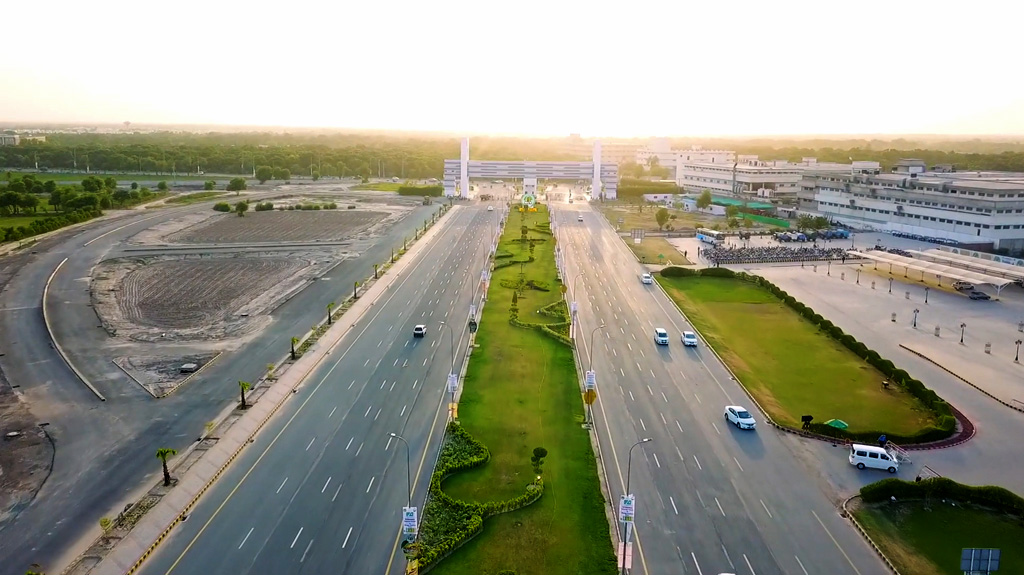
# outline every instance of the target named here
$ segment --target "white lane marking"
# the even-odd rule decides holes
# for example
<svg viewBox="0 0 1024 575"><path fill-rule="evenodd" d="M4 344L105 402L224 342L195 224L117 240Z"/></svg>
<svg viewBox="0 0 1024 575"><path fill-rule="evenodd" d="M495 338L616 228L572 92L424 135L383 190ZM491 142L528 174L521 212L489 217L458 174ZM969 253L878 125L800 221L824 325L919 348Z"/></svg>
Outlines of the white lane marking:
<svg viewBox="0 0 1024 575"><path fill-rule="evenodd" d="M660 462L658 459L656 454L652 454L656 464L658 468L661 468Z"/></svg>
<svg viewBox="0 0 1024 575"><path fill-rule="evenodd" d="M416 379L415 381L414 379L413 389L415 389L418 384L418 379Z"/></svg>
<svg viewBox="0 0 1024 575"><path fill-rule="evenodd" d="M652 378L656 378L655 374L654 374L653 370L650 370L650 371ZM653 393L652 394L653 396Z"/></svg>
<svg viewBox="0 0 1024 575"><path fill-rule="evenodd" d="M425 366L427 362L427 359L424 359L424 361L422 365Z"/></svg>
<svg viewBox="0 0 1024 575"><path fill-rule="evenodd" d="M632 349L631 344L627 342L627 346L630 351L632 351Z"/></svg>
<svg viewBox="0 0 1024 575"><path fill-rule="evenodd" d="M803 565L799 558L800 557L793 555L804 574L805 575L809 575L808 571L806 569Z"/></svg>
<svg viewBox="0 0 1024 575"><path fill-rule="evenodd" d="M637 340L636 335L631 333L631 335L635 341Z"/></svg>
<svg viewBox="0 0 1024 575"><path fill-rule="evenodd" d="M371 406L368 406L368 407L365 413L364 412L364 417L368 416L369 413L372 408L372 404Z"/></svg>
<svg viewBox="0 0 1024 575"><path fill-rule="evenodd" d="M702 470L702 467L699 462L696 455L694 453L693 457L699 469Z"/></svg>
<svg viewBox="0 0 1024 575"><path fill-rule="evenodd" d="M715 501L720 511L724 518L726 516L724 511L717 497L714 497Z"/></svg>
<svg viewBox="0 0 1024 575"><path fill-rule="evenodd" d="M759 500L762 506L766 512L769 516L769 517L773 519L773 515L767 507L763 500Z"/></svg>
<svg viewBox="0 0 1024 575"><path fill-rule="evenodd" d="M635 399L631 391L628 392L631 399L631 400L635 401Z"/></svg>
<svg viewBox="0 0 1024 575"><path fill-rule="evenodd" d="M369 364L370 359L368 357L367 359L364 363L364 367Z"/></svg>
<svg viewBox="0 0 1024 575"><path fill-rule="evenodd" d="M378 418L382 410L382 408L379 408L377 413L375 415L374 420L375 422Z"/></svg>
<svg viewBox="0 0 1024 575"><path fill-rule="evenodd" d="M745 561L751 573L751 575L756 575L756 573L752 567L752 566L749 560L745 554L743 554L744 561Z"/></svg>
<svg viewBox="0 0 1024 575"><path fill-rule="evenodd" d="M659 416L660 416L663 422L663 424L667 425L667 421L664 415L662 415L664 414L659 412Z"/></svg>
<svg viewBox="0 0 1024 575"><path fill-rule="evenodd" d="M350 384L347 389L351 389L355 382L355 380L353 380Z"/></svg>
<svg viewBox="0 0 1024 575"><path fill-rule="evenodd" d="M371 477L371 479L369 483L367 488L366 493L369 493L370 489L371 489L375 479L375 475L374 477Z"/></svg>
<svg viewBox="0 0 1024 575"><path fill-rule="evenodd" d="M307 545L306 549L305 550L300 559L300 563L304 562L304 560L313 542L312 538Z"/></svg>
<svg viewBox="0 0 1024 575"><path fill-rule="evenodd" d="M812 513L816 519L850 565L854 572L861 575L860 571L856 567L845 551L827 528L816 513L816 512L812 510Z"/></svg>
<svg viewBox="0 0 1024 575"><path fill-rule="evenodd" d="M677 454L679 457L681 461L685 461L685 459L678 447L676 447Z"/></svg>
<svg viewBox="0 0 1024 575"><path fill-rule="evenodd" d="M401 411L400 416L400 417L404 416L404 414L407 408L407 405L404 405Z"/></svg>
<svg viewBox="0 0 1024 575"><path fill-rule="evenodd" d="M288 477L286 477L275 493L280 493L280 492L288 480Z"/></svg>
<svg viewBox="0 0 1024 575"><path fill-rule="evenodd" d="M679 513L676 505L673 498L670 495L669 499L675 513L676 514L678 515Z"/></svg>
<svg viewBox="0 0 1024 575"><path fill-rule="evenodd" d="M617 357L617 351L613 348L612 350L613 356Z"/></svg>
<svg viewBox="0 0 1024 575"><path fill-rule="evenodd" d="M620 328L620 332L624 335L625 333L623 328L621 326Z"/></svg>
<svg viewBox="0 0 1024 575"><path fill-rule="evenodd" d="M331 500L333 502L335 501L343 485L344 484L339 484L339 485L336 491Z"/></svg>
<svg viewBox="0 0 1024 575"><path fill-rule="evenodd" d="M624 376L624 372L622 368L620 368L620 373L623 378Z"/></svg>
<svg viewBox="0 0 1024 575"><path fill-rule="evenodd" d="M696 393L694 393L694 397L697 399L698 403L702 403L702 402L699 397Z"/></svg>
<svg viewBox="0 0 1024 575"><path fill-rule="evenodd" d="M703 575L694 553L692 552L691 551L691 556L694 563L696 567L698 574L699 575Z"/></svg>
<svg viewBox="0 0 1024 575"><path fill-rule="evenodd" d="M394 388L397 382L397 380L394 380L389 388L389 392L393 391Z"/></svg>
<svg viewBox="0 0 1024 575"><path fill-rule="evenodd" d="M384 380L383 380L381 385L380 387L381 391L385 386L387 382L386 383L386 379Z"/></svg>
<svg viewBox="0 0 1024 575"><path fill-rule="evenodd" d="M392 442L394 438L393 437L389 437L388 443L386 444L385 451L386 451L389 449Z"/></svg>
<svg viewBox="0 0 1024 575"><path fill-rule="evenodd" d="M678 420L675 420L676 425L680 432L683 432L683 430Z"/></svg>
<svg viewBox="0 0 1024 575"><path fill-rule="evenodd" d="M241 549L244 544L252 533L255 527L251 527L247 534L243 539L239 546L238 545L238 549Z"/></svg>
<svg viewBox="0 0 1024 575"><path fill-rule="evenodd" d="M346 446L345 450L347 451L351 445L354 440L354 436L353 438L350 438L350 439Z"/></svg>
<svg viewBox="0 0 1024 575"><path fill-rule="evenodd" d="M311 439L311 440L307 446L308 447L304 450L308 451L310 447L311 447L315 440L315 437Z"/></svg>
<svg viewBox="0 0 1024 575"><path fill-rule="evenodd" d="M625 396L625 392L621 385L618 386L620 390L620 395Z"/></svg>
<svg viewBox="0 0 1024 575"><path fill-rule="evenodd" d="M641 417L639 420L644 431L646 431L646 426L643 421Z"/></svg>
<svg viewBox="0 0 1024 575"><path fill-rule="evenodd" d="M300 535L303 530L303 527L300 527L300 528L292 542L290 546L290 548L294 548L295 545Z"/></svg>
<svg viewBox="0 0 1024 575"><path fill-rule="evenodd" d="M735 571L735 566L730 557L724 545L725 544L721 544L722 551L726 558L728 563L730 564L730 571L736 572Z"/></svg>
<svg viewBox="0 0 1024 575"><path fill-rule="evenodd" d="M350 527L345 538L341 547L343 550L346 546L348 541L353 529L354 528Z"/></svg>
<svg viewBox="0 0 1024 575"><path fill-rule="evenodd" d="M645 358L645 354L643 350L641 348L640 350L641 356Z"/></svg>
<svg viewBox="0 0 1024 575"><path fill-rule="evenodd" d="M688 378L687 377L686 374L682 371L680 371L680 375L682 376L684 380Z"/></svg>
<svg viewBox="0 0 1024 575"><path fill-rule="evenodd" d="M321 491L321 493L324 493L325 491L332 479L332 477L329 477L327 481L325 483Z"/></svg>
<svg viewBox="0 0 1024 575"><path fill-rule="evenodd" d="M666 402L667 404L668 400L666 395L662 390L661 394L663 398L664 402Z"/></svg>
<svg viewBox="0 0 1024 575"><path fill-rule="evenodd" d="M393 363L393 367L396 367L399 360L396 358L395 362Z"/></svg>
<svg viewBox="0 0 1024 575"><path fill-rule="evenodd" d="M394 326L392 325L391 327L390 325L388 331L390 332L393 328Z"/></svg>
<svg viewBox="0 0 1024 575"><path fill-rule="evenodd" d="M337 408L337 406L335 406L330 413L328 417L332 417L335 412Z"/></svg>
<svg viewBox="0 0 1024 575"><path fill-rule="evenodd" d="M706 505L699 491L696 492L696 493L701 504L704 509L706 509Z"/></svg>
<svg viewBox="0 0 1024 575"><path fill-rule="evenodd" d="M745 472L744 471L741 464L739 462L734 456L733 458L739 468L741 472Z"/></svg>
<svg viewBox="0 0 1024 575"><path fill-rule="evenodd" d="M649 394L653 396L653 391L649 385L646 386L649 392Z"/></svg>
<svg viewBox="0 0 1024 575"><path fill-rule="evenodd" d="M712 421L712 424L717 434L721 435L721 433L719 429L718 429L716 424Z"/></svg>
<svg viewBox="0 0 1024 575"><path fill-rule="evenodd" d="M356 457L359 455L364 444L362 443L361 443L356 452L355 457Z"/></svg>

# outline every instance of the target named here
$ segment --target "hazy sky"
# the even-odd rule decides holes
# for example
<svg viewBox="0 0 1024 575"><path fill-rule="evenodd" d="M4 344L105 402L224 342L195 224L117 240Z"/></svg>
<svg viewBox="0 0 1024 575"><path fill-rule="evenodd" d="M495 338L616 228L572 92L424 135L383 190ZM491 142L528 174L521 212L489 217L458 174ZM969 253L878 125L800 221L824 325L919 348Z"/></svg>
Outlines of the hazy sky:
<svg viewBox="0 0 1024 575"><path fill-rule="evenodd" d="M494 0L226 1L51 0L7 3L0 61L0 121L44 121L281 125L560 135L572 132L607 136L886 133L1024 134L1024 74L1020 74L1019 26L1024 10L1018 2L874 1L754 1Z"/></svg>

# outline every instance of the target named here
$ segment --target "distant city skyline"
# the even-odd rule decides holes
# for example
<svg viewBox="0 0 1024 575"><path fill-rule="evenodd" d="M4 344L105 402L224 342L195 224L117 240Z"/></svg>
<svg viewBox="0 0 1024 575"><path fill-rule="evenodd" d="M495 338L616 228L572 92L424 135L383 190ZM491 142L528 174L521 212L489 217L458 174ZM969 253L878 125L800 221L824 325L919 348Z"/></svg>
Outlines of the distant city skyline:
<svg viewBox="0 0 1024 575"><path fill-rule="evenodd" d="M171 8L118 0L97 0L85 4L59 0L46 4L21 3L7 8L8 22L47 21L45 42L31 26L8 26L4 40L20 57L0 59L0 122L93 124L98 123L173 124L490 134L549 137L580 133L587 137L857 135L947 134L952 135L1024 135L1024 76L1014 73L1009 61L1016 51L1016 19L979 5L974 9L947 1L890 3L871 0L853 5L794 0L777 2L600 4L570 0L525 0L513 6L457 0L390 0L352 5L297 0L281 8L280 19L235 2L184 0Z"/></svg>

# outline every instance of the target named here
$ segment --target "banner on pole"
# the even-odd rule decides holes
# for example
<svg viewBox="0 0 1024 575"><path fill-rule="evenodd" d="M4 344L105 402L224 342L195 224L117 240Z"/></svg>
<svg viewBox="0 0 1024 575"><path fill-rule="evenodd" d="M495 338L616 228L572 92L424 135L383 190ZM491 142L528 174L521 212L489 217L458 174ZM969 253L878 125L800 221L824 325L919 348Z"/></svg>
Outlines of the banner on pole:
<svg viewBox="0 0 1024 575"><path fill-rule="evenodd" d="M402 524L403 534L407 540L412 540L416 537L418 530L417 511L417 507L403 507L403 522Z"/></svg>
<svg viewBox="0 0 1024 575"><path fill-rule="evenodd" d="M585 375L585 390L592 390L596 389L596 373L592 370L588 370Z"/></svg>
<svg viewBox="0 0 1024 575"><path fill-rule="evenodd" d="M458 376L451 372L448 376L447 384L448 392L451 393L456 393L458 386Z"/></svg>
<svg viewBox="0 0 1024 575"><path fill-rule="evenodd" d="M619 517L620 522L632 525L634 517L635 501L633 494L628 494L620 496Z"/></svg>

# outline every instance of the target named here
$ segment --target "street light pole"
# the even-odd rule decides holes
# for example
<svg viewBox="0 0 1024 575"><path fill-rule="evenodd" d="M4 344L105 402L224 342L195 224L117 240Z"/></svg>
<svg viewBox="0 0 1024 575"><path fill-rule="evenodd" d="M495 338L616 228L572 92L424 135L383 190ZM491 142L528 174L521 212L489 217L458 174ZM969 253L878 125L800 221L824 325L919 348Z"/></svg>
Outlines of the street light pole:
<svg viewBox="0 0 1024 575"><path fill-rule="evenodd" d="M930 289L930 287L925 287L925 294L924 303L928 304L928 297Z"/></svg>
<svg viewBox="0 0 1024 575"><path fill-rule="evenodd" d="M453 330L450 324L443 321L439 323L443 327L447 327L450 335L451 356L452 358L451 363L451 367L448 378L449 382L455 373L455 352ZM449 383L451 396L451 402L454 406L455 400L455 389Z"/></svg>
<svg viewBox="0 0 1024 575"><path fill-rule="evenodd" d="M572 282L572 289L571 294L572 302L570 312L571 335L573 339L575 339L577 307L576 290L576 281L581 277L585 275L585 272L579 272Z"/></svg>
<svg viewBox="0 0 1024 575"><path fill-rule="evenodd" d="M1019 350L1022 343L1024 343L1023 341L1019 339L1015 341L1016 346L1015 363L1019 363Z"/></svg>
<svg viewBox="0 0 1024 575"><path fill-rule="evenodd" d="M408 506L411 507L412 488L411 483L411 457L410 453L411 449L406 439L399 435L393 432L389 434L391 437L400 441L405 445L407 453L407 473L408 495Z"/></svg>
<svg viewBox="0 0 1024 575"><path fill-rule="evenodd" d="M630 485L631 463L632 453L633 449L642 444L653 440L650 438L642 438L629 448L628 456L626 482L626 489L624 495L630 495ZM627 572L625 559L626 545L629 539L629 529L627 524L624 529L625 533L624 534L622 554L622 575L626 575Z"/></svg>
<svg viewBox="0 0 1024 575"><path fill-rule="evenodd" d="M593 344L596 331L603 329L607 326L603 324L591 330L592 331L588 353L588 370L592 371L592 365L593 348L594 350Z"/></svg>
<svg viewBox="0 0 1024 575"><path fill-rule="evenodd" d="M893 278L890 277L889 280L889 292L891 295L892 291L892 286Z"/></svg>
<svg viewBox="0 0 1024 575"><path fill-rule="evenodd" d="M913 311L914 316L913 319L913 326L916 330L917 324L917 318L920 311L919 309L915 308Z"/></svg>
<svg viewBox="0 0 1024 575"><path fill-rule="evenodd" d="M964 335L966 326L965 322L960 324L961 329L961 333L960 344L964 344Z"/></svg>

